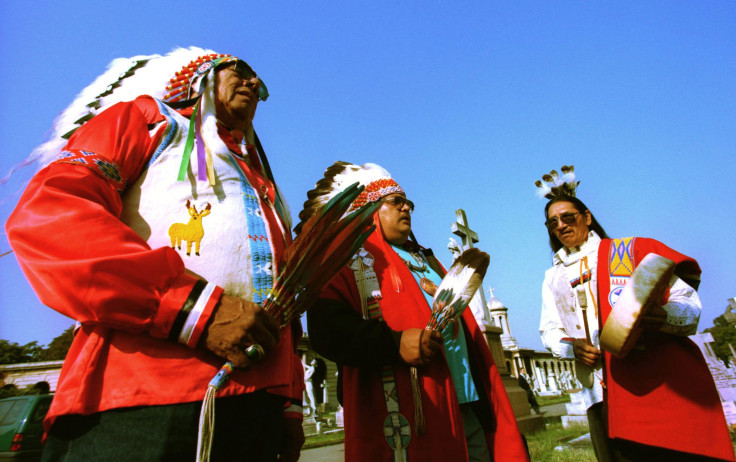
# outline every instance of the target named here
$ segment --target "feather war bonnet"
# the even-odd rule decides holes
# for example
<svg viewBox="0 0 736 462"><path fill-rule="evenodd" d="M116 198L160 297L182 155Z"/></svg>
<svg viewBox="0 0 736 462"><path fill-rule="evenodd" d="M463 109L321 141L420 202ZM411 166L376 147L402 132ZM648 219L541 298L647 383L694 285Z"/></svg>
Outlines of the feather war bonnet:
<svg viewBox="0 0 736 462"><path fill-rule="evenodd" d="M230 62L246 63L236 57L197 47L175 49L166 55L140 55L128 58L117 58L109 64L107 70L79 93L75 99L56 119L51 129L49 140L35 148L25 163L36 162L41 169L54 160L74 131L103 111L119 102L131 101L142 95L149 95L170 105L183 102L195 94L202 95L198 104L201 108L201 129L196 132L212 150L219 153L225 146L218 140L214 107L214 72L218 66ZM269 95L262 84L258 99L263 100ZM212 172L207 172L211 179Z"/></svg>

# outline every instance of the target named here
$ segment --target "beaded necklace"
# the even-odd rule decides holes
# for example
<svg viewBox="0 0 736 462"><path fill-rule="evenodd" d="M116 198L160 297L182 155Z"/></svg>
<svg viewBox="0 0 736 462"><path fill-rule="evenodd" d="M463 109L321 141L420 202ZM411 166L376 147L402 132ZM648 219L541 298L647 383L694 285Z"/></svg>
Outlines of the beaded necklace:
<svg viewBox="0 0 736 462"><path fill-rule="evenodd" d="M419 277L420 287L428 294L433 297L435 295L437 288L436 284L428 278L423 275L428 272L428 267L423 255L419 252L408 251L421 266L416 265L410 261L402 259L409 269Z"/></svg>

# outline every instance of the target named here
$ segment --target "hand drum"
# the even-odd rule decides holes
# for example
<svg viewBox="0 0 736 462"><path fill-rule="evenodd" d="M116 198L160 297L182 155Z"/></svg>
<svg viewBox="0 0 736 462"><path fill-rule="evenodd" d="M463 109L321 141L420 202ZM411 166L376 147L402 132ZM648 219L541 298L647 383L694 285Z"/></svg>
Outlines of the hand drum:
<svg viewBox="0 0 736 462"><path fill-rule="evenodd" d="M641 323L645 317L659 308L659 303L675 269L675 263L671 260L655 254L648 254L641 261L634 271L618 298L609 315L601 332L600 339L600 347L618 357L624 358L637 342L643 330Z"/></svg>

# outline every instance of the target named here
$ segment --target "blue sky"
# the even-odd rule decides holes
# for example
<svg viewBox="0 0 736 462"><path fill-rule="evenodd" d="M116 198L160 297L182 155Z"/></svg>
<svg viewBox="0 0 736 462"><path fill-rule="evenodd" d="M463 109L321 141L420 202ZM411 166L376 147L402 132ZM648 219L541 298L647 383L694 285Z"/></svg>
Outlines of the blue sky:
<svg viewBox="0 0 736 462"><path fill-rule="evenodd" d="M296 217L309 190L333 161L376 162L389 170L417 205L413 225L416 236L448 266L451 258L447 246L456 209L463 208L481 240L478 246L492 256L484 287L492 286L509 310L512 332L522 346L542 349L538 334L542 275L552 262L542 221L544 201L536 197L533 182L550 169L573 163L580 181L579 194L611 236L651 236L699 260L704 273L699 292L704 306L699 329L708 328L736 294L736 260L734 186L736 139L736 4L731 1L688 2L396 1L125 2L37 1L4 0L0 5L0 94L4 104L0 116L0 137L4 144L0 177L22 161L43 140L57 114L116 57L169 52L174 47L195 45L239 56L249 62L267 84L272 97L259 107L255 124L277 178ZM73 322L38 303L12 254L0 258L0 338L23 344L36 340L45 345ZM34 166L17 171L0 189L0 223L5 222ZM0 237L0 254L10 250L3 231Z"/></svg>

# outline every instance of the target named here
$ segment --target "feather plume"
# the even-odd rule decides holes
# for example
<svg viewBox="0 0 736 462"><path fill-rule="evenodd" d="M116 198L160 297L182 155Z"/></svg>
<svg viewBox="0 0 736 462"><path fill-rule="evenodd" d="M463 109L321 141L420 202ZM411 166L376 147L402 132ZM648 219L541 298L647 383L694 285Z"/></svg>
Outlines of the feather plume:
<svg viewBox="0 0 736 462"><path fill-rule="evenodd" d="M561 184L558 172L555 170L551 170L550 173L551 181L554 186L559 187Z"/></svg>
<svg viewBox="0 0 736 462"><path fill-rule="evenodd" d="M432 313L427 328L441 332L449 323L458 319L470 302L476 291L481 285L490 261L490 255L476 248L471 248L464 251L455 261L448 272L442 280L433 300Z"/></svg>
<svg viewBox="0 0 736 462"><path fill-rule="evenodd" d="M264 310L274 316L280 327L284 327L307 310L313 303L324 285L344 267L374 230L373 216L381 202L369 203L346 216L345 213L364 188L356 182L332 198L324 207L318 209L302 224L302 231L287 249L284 261L270 293L263 305ZM215 416L214 403L216 392L228 379L233 369L232 363L227 361L208 386L200 416L197 455L197 462L208 461L213 437Z"/></svg>
<svg viewBox="0 0 736 462"><path fill-rule="evenodd" d="M89 120L111 106L122 101L130 101L141 95L146 94L162 99L166 91L166 87L174 73L197 56L215 52L196 47L177 48L165 56L159 54L134 56L130 58L117 58L110 63L106 71L80 92L72 103L56 118L47 141L35 148L26 161L30 163L36 162L39 169L53 161L72 133Z"/></svg>
<svg viewBox="0 0 736 462"><path fill-rule="evenodd" d="M322 179L317 182L314 189L308 191L306 200L303 205L303 209L299 214L300 223L293 230L299 235L304 222L338 193L348 186L356 182L370 190L373 182L390 179L391 177L388 171L376 164L369 163L358 165L342 161L337 161L327 168Z"/></svg>
<svg viewBox="0 0 736 462"><path fill-rule="evenodd" d="M545 181L544 183L540 180L536 180L535 184L538 189L537 190L537 195L541 198L545 198L551 192L551 188Z"/></svg>
<svg viewBox="0 0 736 462"><path fill-rule="evenodd" d="M562 176L555 170L551 170L548 174L544 174L541 181L538 180L534 183L537 188L537 195L541 198L551 199L558 196L570 196L575 197L576 193L576 188L579 183L575 177L574 166L570 165L563 165L561 168Z"/></svg>
<svg viewBox="0 0 736 462"><path fill-rule="evenodd" d="M343 161L336 161L334 164L327 168L322 179L317 182L314 189L307 192L307 199L303 205L303 209L299 214L300 223L294 228L297 235L301 233L301 229L304 223L318 211L323 208L328 201L336 186L336 182L335 178L340 176L347 170L357 170L358 167Z"/></svg>
<svg viewBox="0 0 736 462"><path fill-rule="evenodd" d="M574 166L567 166L563 165L561 168L562 174L562 179L564 183L573 184L575 184L575 180L576 180L574 172Z"/></svg>
<svg viewBox="0 0 736 462"><path fill-rule="evenodd" d="M370 203L349 214L345 214L357 196L363 191L364 187L354 183L329 200L327 204L302 223L301 232L287 250L280 272L268 297L263 306L266 311L271 313L283 327L303 313L313 304L322 288L351 258L375 229L372 217L381 202Z"/></svg>

